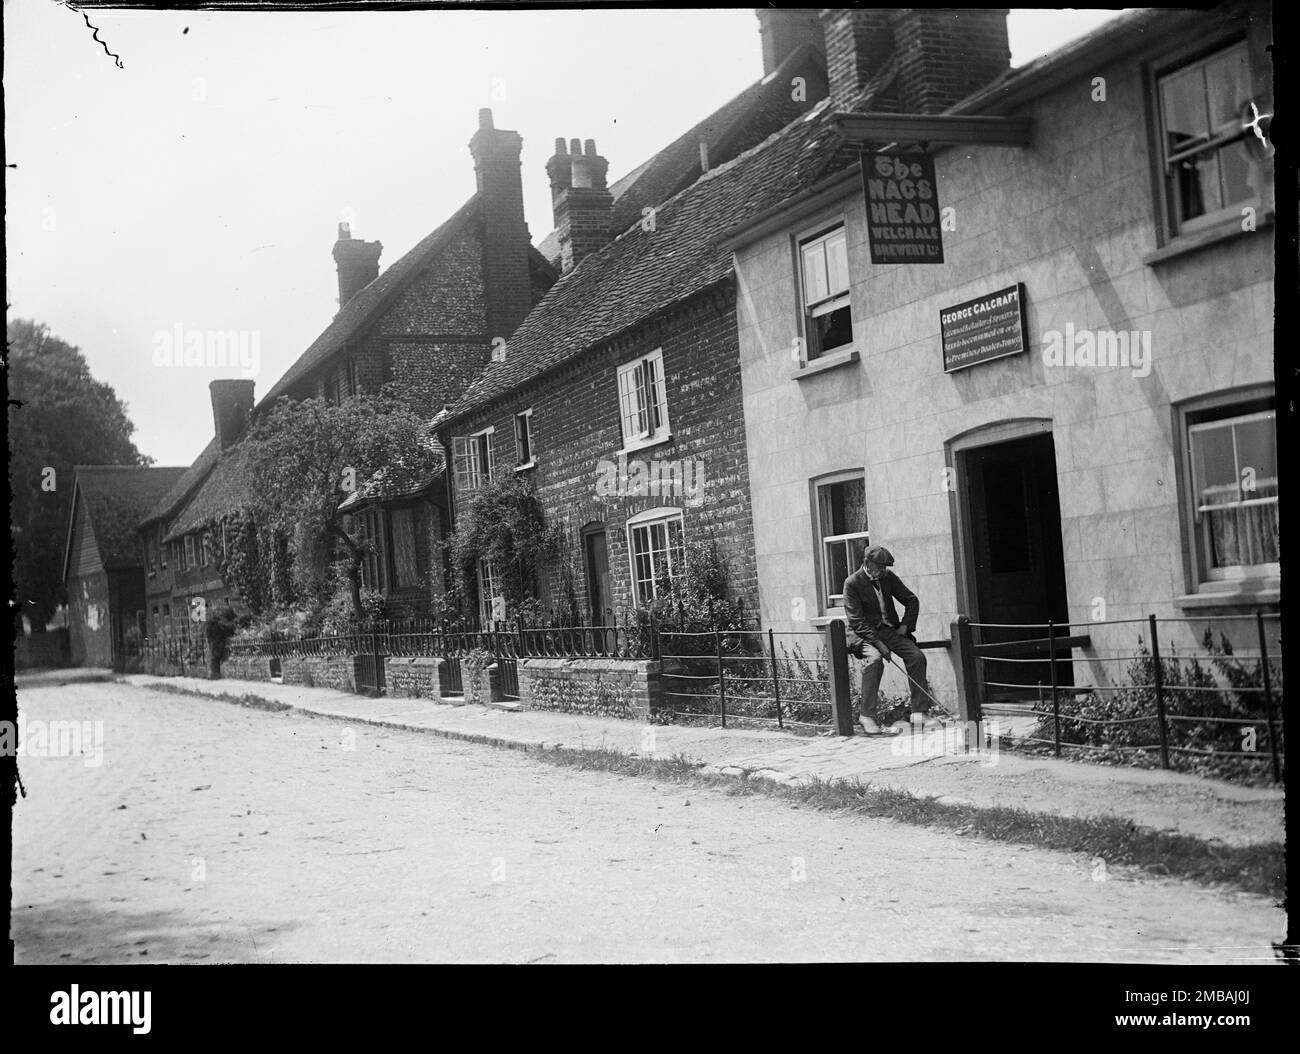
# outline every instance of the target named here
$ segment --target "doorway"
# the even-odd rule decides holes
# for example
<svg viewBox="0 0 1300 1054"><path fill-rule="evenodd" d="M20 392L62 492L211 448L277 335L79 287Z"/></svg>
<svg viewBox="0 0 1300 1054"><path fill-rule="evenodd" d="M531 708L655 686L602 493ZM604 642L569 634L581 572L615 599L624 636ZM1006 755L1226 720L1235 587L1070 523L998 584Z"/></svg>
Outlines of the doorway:
<svg viewBox="0 0 1300 1054"><path fill-rule="evenodd" d="M977 639L984 644L1044 639L1047 622L1067 623L1068 613L1058 486L1052 433L1046 431L960 450L960 475L965 481L965 556L972 622L999 624L979 631ZM1026 646L1024 655L1008 655L1020 661L981 661L980 679L987 685L986 699L1024 700L1037 697L1039 685L1050 685L1052 674L1045 647ZM1057 684L1073 685L1069 647L1057 649ZM1035 654L1045 656L1041 661L1025 661ZM1061 636L1070 635L1063 626Z"/></svg>
<svg viewBox="0 0 1300 1054"><path fill-rule="evenodd" d="M609 616L605 613L611 602L607 539L604 523L589 525L582 532L589 610L590 626L604 626Z"/></svg>

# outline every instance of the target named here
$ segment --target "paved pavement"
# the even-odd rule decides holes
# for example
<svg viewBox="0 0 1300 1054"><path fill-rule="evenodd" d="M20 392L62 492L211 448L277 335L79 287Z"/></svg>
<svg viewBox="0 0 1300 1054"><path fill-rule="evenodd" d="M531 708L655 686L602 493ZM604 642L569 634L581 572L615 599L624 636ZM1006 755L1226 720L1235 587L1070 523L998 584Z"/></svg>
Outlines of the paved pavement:
<svg viewBox="0 0 1300 1054"><path fill-rule="evenodd" d="M139 686L159 686L205 694L251 695L309 713L521 749L559 745L608 748L635 755L683 756L712 770L742 778L753 775L790 783L814 779L856 781L987 806L1009 806L1074 816L1116 815L1139 825L1237 844L1284 841L1283 790L1244 787L1179 773L1094 765L1000 753L958 754L956 737L844 738L835 736L797 737L785 732L655 725L542 711L517 711L398 698L373 699L327 689L230 680L215 681L135 675L124 679Z"/></svg>
<svg viewBox="0 0 1300 1054"><path fill-rule="evenodd" d="M126 683L20 687L19 706L29 732L58 720L97 730L99 750L31 752L20 759L27 794L14 809L13 932L18 962L601 962L998 960L1168 962L1276 961L1268 943L1281 938L1285 916L1268 898L1215 890L1114 867L1099 874L1086 856L964 838L949 832L797 806L774 799L538 763L525 753L363 722L385 712L414 727L523 742L521 730L571 743L628 743L639 730L532 715L417 707L310 693L320 715L332 703L338 719L239 707L217 699L144 690ZM666 743L718 742L753 753L771 737L691 731L689 740L662 728Z"/></svg>

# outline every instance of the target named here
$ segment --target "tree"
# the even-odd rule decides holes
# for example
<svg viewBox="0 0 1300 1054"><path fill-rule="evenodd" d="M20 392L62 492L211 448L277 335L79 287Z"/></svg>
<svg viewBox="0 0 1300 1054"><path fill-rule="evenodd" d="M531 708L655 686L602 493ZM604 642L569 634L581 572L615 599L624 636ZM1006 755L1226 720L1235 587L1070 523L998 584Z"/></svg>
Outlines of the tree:
<svg viewBox="0 0 1300 1054"><path fill-rule="evenodd" d="M350 592L354 616L362 620L361 565L369 544L340 505L356 492L367 498L410 493L429 485L444 468L443 451L422 418L402 403L380 396L358 395L333 406L320 398L297 401L283 399L255 424L240 445L247 489L244 512L253 520L258 534L293 540L300 563L316 563L306 558L307 552L337 555Z"/></svg>
<svg viewBox="0 0 1300 1054"><path fill-rule="evenodd" d="M139 452L131 438L135 430L125 404L108 384L94 380L81 350L52 335L44 324L17 318L7 324L9 405L8 420L11 535L14 552L13 572L19 609L28 616L35 631L41 631L66 597L62 580L62 561L76 465L147 465L153 462Z"/></svg>

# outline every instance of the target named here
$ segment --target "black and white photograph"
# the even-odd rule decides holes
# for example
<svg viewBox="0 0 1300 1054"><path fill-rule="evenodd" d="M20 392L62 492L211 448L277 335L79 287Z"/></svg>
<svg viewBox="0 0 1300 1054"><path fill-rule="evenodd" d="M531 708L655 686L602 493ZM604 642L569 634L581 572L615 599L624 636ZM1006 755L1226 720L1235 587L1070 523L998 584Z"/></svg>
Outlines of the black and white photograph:
<svg viewBox="0 0 1300 1054"><path fill-rule="evenodd" d="M1295 414L1275 364L1275 286L1282 256L1293 268L1295 179L1276 154L1274 8L1258 0L1195 7L1058 9L275 4L143 5L4 0L12 691L0 728L12 824L10 944L14 964L48 968L255 964L1089 964L1120 980L1092 1024L1110 1033L1253 1032L1265 1010L1242 968L1297 960L1287 901L1279 418ZM40 971L50 1024L149 1032L149 999L101 989L101 974ZM921 975L848 974L914 991ZM149 972L114 969L112 988L139 989Z"/></svg>

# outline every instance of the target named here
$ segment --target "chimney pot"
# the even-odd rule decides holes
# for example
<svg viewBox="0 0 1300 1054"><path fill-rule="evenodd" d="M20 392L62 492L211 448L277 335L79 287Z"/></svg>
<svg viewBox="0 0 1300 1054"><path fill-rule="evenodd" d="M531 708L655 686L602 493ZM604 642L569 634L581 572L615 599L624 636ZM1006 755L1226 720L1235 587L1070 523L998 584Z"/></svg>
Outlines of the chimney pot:
<svg viewBox="0 0 1300 1054"><path fill-rule="evenodd" d="M608 161L597 153L594 139L582 140L575 138L570 140L567 154L562 139L556 141L557 152L546 165L551 186L555 225L559 241L562 270L567 273L587 255L600 249L609 241L613 207L613 199L607 186Z"/></svg>
<svg viewBox="0 0 1300 1054"><path fill-rule="evenodd" d="M339 240L351 240L350 223L346 222L340 222L338 225L338 236Z"/></svg>
<svg viewBox="0 0 1300 1054"><path fill-rule="evenodd" d="M484 107L479 110L479 128L486 130L494 129L494 125L493 116L491 108Z"/></svg>
<svg viewBox="0 0 1300 1054"><path fill-rule="evenodd" d="M555 140L555 155L567 155L567 147L566 140L562 137L557 137Z"/></svg>

